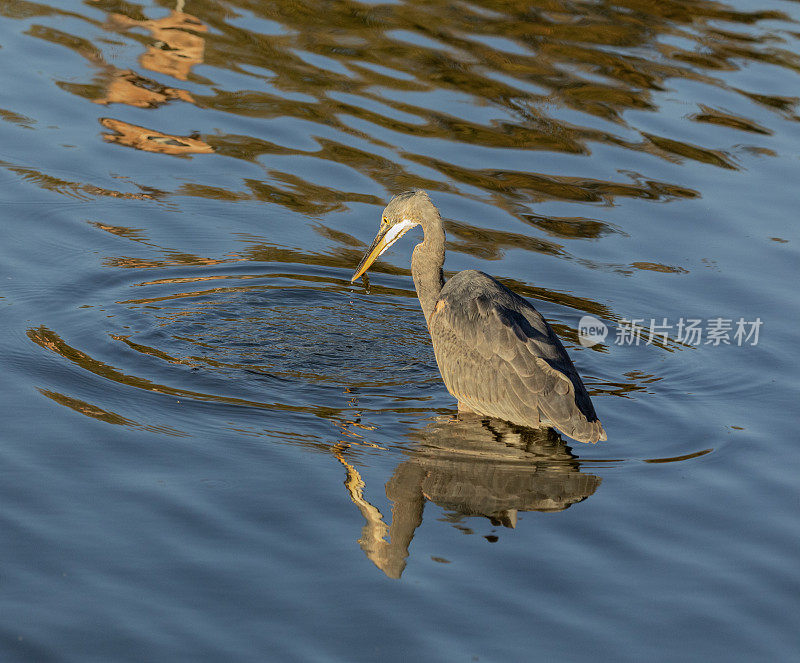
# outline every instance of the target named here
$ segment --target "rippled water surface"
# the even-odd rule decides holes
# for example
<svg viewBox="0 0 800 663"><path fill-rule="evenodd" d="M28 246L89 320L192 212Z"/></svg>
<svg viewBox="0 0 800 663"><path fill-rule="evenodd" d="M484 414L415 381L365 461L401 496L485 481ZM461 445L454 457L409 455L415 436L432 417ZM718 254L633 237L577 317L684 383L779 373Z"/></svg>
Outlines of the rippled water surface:
<svg viewBox="0 0 800 663"><path fill-rule="evenodd" d="M2 315L0 490L0 653L3 661L492 661L794 661L800 648L797 322L800 154L800 4L788 1L746 2L355 2L0 0L0 308ZM461 415L441 381L409 273L412 240L400 241L373 266L369 282L348 282L391 194L424 187L442 211L448 235L446 273L480 268L531 299L559 333L592 394L609 440L595 445ZM580 344L579 319L588 314L605 323L609 336L591 348ZM758 341L735 336L739 320L760 323ZM700 319L701 339L679 337L678 323ZM629 320L642 327L641 341L620 343Z"/></svg>

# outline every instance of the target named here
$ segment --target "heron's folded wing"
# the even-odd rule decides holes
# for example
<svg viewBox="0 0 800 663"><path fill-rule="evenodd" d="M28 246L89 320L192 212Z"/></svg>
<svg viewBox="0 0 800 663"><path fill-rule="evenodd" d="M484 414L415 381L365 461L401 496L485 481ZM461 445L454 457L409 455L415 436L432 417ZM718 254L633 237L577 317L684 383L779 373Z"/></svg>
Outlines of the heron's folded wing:
<svg viewBox="0 0 800 663"><path fill-rule="evenodd" d="M533 427L546 419L569 435L575 433L596 416L584 387L561 343L538 312L521 298L510 298L506 293L480 293L465 297L463 292L449 293L444 291L436 310L431 316L429 324L438 364L447 387L460 401L480 412ZM527 307L522 309L517 299Z"/></svg>

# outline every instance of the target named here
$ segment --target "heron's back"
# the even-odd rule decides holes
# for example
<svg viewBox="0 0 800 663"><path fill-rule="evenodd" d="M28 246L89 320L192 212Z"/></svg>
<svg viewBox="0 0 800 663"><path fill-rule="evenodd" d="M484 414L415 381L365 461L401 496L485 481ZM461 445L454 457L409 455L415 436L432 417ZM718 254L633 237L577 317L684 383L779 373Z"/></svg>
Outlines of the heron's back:
<svg viewBox="0 0 800 663"><path fill-rule="evenodd" d="M438 365L447 389L462 403L478 413L530 427L552 425L578 441L593 442L606 438L588 394L564 347L546 321L531 304L488 275L474 270L459 272L444 285L428 323Z"/></svg>

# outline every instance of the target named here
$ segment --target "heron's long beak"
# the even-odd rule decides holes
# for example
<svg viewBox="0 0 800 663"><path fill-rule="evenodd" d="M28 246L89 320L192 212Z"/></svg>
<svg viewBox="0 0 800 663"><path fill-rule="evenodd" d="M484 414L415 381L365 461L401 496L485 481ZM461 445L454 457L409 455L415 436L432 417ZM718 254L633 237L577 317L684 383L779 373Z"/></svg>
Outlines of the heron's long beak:
<svg viewBox="0 0 800 663"><path fill-rule="evenodd" d="M364 255L351 279L351 283L357 280L372 264L375 260L410 229L417 224L409 220L404 221L380 230L373 241L371 245Z"/></svg>
<svg viewBox="0 0 800 663"><path fill-rule="evenodd" d="M351 279L351 283L356 281L372 264L377 258L387 247L387 243L386 238L388 229L379 231L369 248L365 253Z"/></svg>

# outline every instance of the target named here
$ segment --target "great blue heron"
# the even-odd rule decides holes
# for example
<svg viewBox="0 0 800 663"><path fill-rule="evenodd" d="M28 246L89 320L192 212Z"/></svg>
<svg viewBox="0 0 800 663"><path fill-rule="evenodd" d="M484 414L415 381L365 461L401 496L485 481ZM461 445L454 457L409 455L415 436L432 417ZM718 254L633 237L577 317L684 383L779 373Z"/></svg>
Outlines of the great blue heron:
<svg viewBox="0 0 800 663"><path fill-rule="evenodd" d="M607 439L588 394L564 347L543 317L530 303L485 273L473 270L460 271L445 283L442 270L445 257L445 234L440 214L425 191L417 190L396 195L385 208L377 235L356 269L351 282L359 278L377 258L414 226L423 226L424 240L414 248L411 262L412 276L430 334L438 366L447 389L457 399L459 411L469 411L532 428L550 426L581 442L594 442Z"/></svg>

